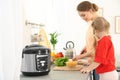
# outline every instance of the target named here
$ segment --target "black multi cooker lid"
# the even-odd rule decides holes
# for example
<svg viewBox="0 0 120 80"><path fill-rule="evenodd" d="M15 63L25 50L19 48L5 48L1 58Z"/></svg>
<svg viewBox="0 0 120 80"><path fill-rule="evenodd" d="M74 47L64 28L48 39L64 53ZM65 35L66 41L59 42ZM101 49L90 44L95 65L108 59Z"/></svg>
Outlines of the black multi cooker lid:
<svg viewBox="0 0 120 80"><path fill-rule="evenodd" d="M30 44L32 45L26 45L24 49L23 50L23 54L37 54L39 50L43 51L47 50L50 51L50 49L49 49L44 46L35 44Z"/></svg>

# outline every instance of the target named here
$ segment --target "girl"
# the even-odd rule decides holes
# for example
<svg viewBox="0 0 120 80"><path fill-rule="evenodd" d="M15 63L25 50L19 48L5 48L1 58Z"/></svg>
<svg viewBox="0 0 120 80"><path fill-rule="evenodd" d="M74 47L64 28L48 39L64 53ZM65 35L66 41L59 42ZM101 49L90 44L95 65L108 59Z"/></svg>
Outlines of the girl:
<svg viewBox="0 0 120 80"><path fill-rule="evenodd" d="M108 35L109 28L109 24L107 20L106 21L103 17L99 17L95 19L92 24L93 30L93 32L95 36L96 40L96 45L95 43L96 49L95 55L94 62L92 62L89 66L84 68L80 70L82 73L86 73L91 71L96 68L96 70L100 77L100 80L118 80L118 74L115 67L115 60L114 51L114 47L112 43L110 35Z"/></svg>

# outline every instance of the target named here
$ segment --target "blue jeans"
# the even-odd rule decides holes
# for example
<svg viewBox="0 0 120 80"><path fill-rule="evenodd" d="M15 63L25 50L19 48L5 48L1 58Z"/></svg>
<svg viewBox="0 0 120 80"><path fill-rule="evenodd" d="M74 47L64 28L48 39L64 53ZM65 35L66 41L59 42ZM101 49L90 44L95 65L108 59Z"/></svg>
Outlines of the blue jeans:
<svg viewBox="0 0 120 80"><path fill-rule="evenodd" d="M99 80L99 75L97 74L95 68L93 71L93 80Z"/></svg>

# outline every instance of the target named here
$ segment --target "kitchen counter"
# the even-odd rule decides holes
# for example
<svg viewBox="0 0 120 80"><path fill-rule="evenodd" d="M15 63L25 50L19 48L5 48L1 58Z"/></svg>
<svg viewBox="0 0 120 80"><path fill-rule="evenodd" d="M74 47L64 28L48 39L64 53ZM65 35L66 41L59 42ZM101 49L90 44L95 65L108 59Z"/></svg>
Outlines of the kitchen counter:
<svg viewBox="0 0 120 80"><path fill-rule="evenodd" d="M55 71L54 72L53 67L52 65L51 70L48 75L39 76L35 76L31 77L32 76L27 77L29 76L25 76L21 74L20 76L20 80L88 80L89 74L90 73L84 74L80 73L80 71Z"/></svg>

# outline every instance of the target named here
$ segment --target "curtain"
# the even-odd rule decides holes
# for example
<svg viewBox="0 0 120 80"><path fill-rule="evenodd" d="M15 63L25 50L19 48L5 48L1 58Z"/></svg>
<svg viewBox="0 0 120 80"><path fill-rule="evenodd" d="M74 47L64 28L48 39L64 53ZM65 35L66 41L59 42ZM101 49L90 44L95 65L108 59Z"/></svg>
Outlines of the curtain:
<svg viewBox="0 0 120 80"><path fill-rule="evenodd" d="M20 64L22 48L22 38L23 34L22 33L23 24L23 20L22 5L23 7L22 2L23 4L22 0L0 0L0 7L1 11L0 16L0 80L19 80L20 72ZM4 71L1 71L2 70Z"/></svg>

